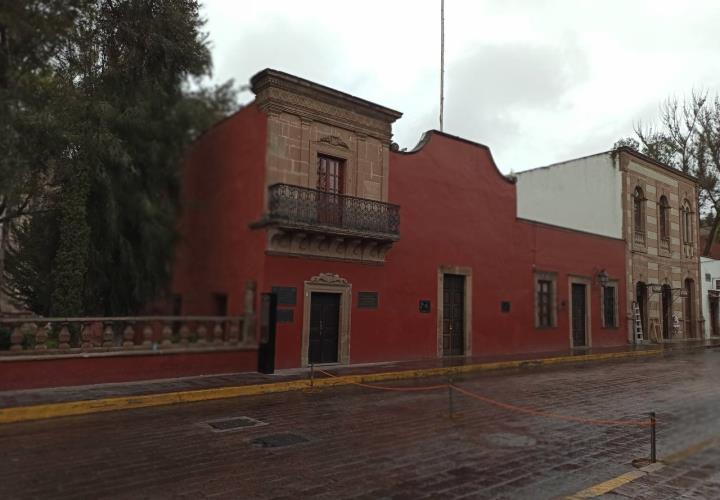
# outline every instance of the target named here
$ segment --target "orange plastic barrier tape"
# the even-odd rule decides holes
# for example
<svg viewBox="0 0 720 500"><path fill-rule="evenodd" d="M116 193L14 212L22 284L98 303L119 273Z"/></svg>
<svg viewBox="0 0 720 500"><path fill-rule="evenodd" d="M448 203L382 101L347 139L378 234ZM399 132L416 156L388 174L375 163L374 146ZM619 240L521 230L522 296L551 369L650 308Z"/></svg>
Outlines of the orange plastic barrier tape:
<svg viewBox="0 0 720 500"><path fill-rule="evenodd" d="M505 403L483 396L479 395L453 384L442 384L418 387L392 387L366 384L359 382L348 381L350 384L373 389L380 390L404 392L413 391L425 391L441 389L450 387L462 394L480 401L509 410L531 415L562 420L595 425L612 426L638 426L642 427L651 425L649 420L624 420L596 419L564 415L527 408ZM316 370L320 373L333 378L337 378L337 376L324 370Z"/></svg>
<svg viewBox="0 0 720 500"><path fill-rule="evenodd" d="M597 425L611 426L615 425L640 426L650 426L650 420L617 420L595 419L563 415L518 406L494 400L474 393L455 385L451 385L455 390L469 397L509 410L532 415L568 421Z"/></svg>

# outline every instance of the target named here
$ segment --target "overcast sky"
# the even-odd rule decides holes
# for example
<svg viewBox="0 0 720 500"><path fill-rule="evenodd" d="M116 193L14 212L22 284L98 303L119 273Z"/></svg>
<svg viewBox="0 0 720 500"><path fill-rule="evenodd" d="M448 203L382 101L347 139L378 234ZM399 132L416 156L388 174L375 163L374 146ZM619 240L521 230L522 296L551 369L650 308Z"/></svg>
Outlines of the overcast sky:
<svg viewBox="0 0 720 500"><path fill-rule="evenodd" d="M489 146L502 172L518 171L609 149L618 137L631 135L634 121L654 119L660 102L672 94L681 96L696 88L720 90L720 3L716 0L663 1L659 0L446 0L446 96L445 131ZM394 127L395 141L411 150L425 130L438 128L439 96L440 0L285 1L204 0L203 14L207 18L214 59L214 81L221 82L233 77L238 84L246 83L254 73L267 67L289 72L405 113ZM250 100L253 94L244 92L242 101Z"/></svg>

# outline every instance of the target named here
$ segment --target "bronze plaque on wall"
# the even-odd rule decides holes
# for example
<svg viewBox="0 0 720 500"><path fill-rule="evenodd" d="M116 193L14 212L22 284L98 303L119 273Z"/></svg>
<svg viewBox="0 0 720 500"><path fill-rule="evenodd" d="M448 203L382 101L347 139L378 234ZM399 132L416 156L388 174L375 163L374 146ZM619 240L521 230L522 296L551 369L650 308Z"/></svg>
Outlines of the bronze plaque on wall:
<svg viewBox="0 0 720 500"><path fill-rule="evenodd" d="M288 287L272 286L272 293L276 294L277 298L277 305L296 305L296 295L297 289L294 287Z"/></svg>
<svg viewBox="0 0 720 500"><path fill-rule="evenodd" d="M379 300L378 292L358 292L358 308L367 309L377 309Z"/></svg>

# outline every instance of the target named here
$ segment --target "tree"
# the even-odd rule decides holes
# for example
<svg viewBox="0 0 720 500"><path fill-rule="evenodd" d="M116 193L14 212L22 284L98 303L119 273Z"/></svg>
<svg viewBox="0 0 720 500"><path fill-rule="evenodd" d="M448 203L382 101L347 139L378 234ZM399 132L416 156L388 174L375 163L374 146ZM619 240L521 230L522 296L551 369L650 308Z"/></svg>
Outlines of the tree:
<svg viewBox="0 0 720 500"><path fill-rule="evenodd" d="M699 91L682 100L675 98L668 98L660 107L659 125L644 125L640 122L634 127L636 138L625 138L615 143L615 147L627 146L683 172L697 177L700 188L699 210L712 229L702 255L708 255L712 244L716 237L720 226L720 186L717 181L720 176L720 95L711 96L705 91Z"/></svg>
<svg viewBox="0 0 720 500"><path fill-rule="evenodd" d="M213 88L203 87L200 79L210 73L211 61L197 0L90 0L79 3L71 24L52 60L50 75L63 92L46 108L62 131L50 156L52 177L56 190L45 183L43 192L56 193L47 197L54 217L35 217L20 226L17 236L19 246L7 263L10 288L38 312L63 315L135 313L163 292L169 279L176 234L175 228L179 199L179 170L183 151L199 132L236 107L232 82ZM40 265L46 266L50 254L50 292L39 293L38 284L28 282ZM48 224L56 224L58 234L53 249L37 243L35 235L54 231Z"/></svg>

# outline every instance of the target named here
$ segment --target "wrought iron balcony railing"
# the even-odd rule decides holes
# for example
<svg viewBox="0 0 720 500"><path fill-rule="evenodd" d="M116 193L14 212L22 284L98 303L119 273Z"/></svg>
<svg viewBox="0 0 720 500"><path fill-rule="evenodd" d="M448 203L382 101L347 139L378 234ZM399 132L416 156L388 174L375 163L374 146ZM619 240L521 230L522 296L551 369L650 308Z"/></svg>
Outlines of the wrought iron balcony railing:
<svg viewBox="0 0 720 500"><path fill-rule="evenodd" d="M271 222L283 222L297 226L337 228L345 232L387 236L393 240L398 238L400 221L399 206L379 201L332 193L291 185L278 183L269 187L269 212L268 217Z"/></svg>

